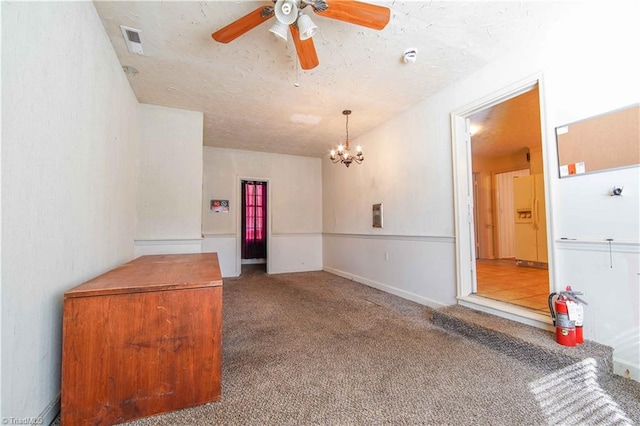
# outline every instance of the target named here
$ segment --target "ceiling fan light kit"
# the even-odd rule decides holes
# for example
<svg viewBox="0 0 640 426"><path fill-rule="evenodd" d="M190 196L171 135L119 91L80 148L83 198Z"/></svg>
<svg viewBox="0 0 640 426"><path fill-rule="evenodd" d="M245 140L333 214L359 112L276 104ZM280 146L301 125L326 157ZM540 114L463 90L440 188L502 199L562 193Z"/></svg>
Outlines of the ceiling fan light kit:
<svg viewBox="0 0 640 426"><path fill-rule="evenodd" d="M318 31L318 27L307 14L300 12L309 5L315 13L320 16L366 27L377 30L382 30L388 23L390 19L390 10L386 7L357 1L329 0L272 0L273 6L262 6L212 34L212 38L221 43L228 43L259 25L263 22L275 16L278 22L268 29L280 38L287 40L286 26L289 26L300 63L302 69L309 70L315 68L319 63L312 37Z"/></svg>
<svg viewBox="0 0 640 426"><path fill-rule="evenodd" d="M277 22L273 24L269 30L271 32L277 36L285 41L287 41L288 37L288 26L279 21L277 21Z"/></svg>
<svg viewBox="0 0 640 426"><path fill-rule="evenodd" d="M317 25L313 22L309 16L301 12L298 18L297 22L301 40L306 40L314 36L318 29Z"/></svg>
<svg viewBox="0 0 640 426"><path fill-rule="evenodd" d="M336 149L332 149L330 153L330 158L333 163L339 163L344 164L347 168L354 162L358 164L362 164L364 157L361 146L357 146L355 155L350 154L350 147L348 129L348 118L352 111L350 110L345 110L341 113L346 116L346 138L345 145L339 145Z"/></svg>
<svg viewBox="0 0 640 426"><path fill-rule="evenodd" d="M286 25L293 24L298 17L298 6L299 2L295 0L277 0L275 7L275 15L278 21Z"/></svg>

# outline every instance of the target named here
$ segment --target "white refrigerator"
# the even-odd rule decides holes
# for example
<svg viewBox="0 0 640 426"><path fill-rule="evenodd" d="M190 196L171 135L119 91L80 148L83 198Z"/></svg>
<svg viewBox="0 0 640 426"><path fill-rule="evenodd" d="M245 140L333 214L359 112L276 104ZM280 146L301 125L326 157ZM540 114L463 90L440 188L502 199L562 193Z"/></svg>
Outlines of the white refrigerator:
<svg viewBox="0 0 640 426"><path fill-rule="evenodd" d="M535 174L535 175L515 177L513 181L515 226L515 256L517 261L526 265L548 264L547 237L544 186L543 174Z"/></svg>

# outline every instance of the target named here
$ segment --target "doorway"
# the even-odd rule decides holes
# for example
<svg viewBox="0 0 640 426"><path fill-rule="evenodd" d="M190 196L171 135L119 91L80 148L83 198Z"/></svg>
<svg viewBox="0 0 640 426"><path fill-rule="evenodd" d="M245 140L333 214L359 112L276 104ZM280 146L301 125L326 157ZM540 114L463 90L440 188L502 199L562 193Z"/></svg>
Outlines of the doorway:
<svg viewBox="0 0 640 426"><path fill-rule="evenodd" d="M458 166L455 171L456 203L456 224L458 272L458 297L462 304L487 306L492 310L505 312L507 317L518 316L545 322L548 312L546 300L550 287L549 266L547 256L547 241L543 143L539 79L522 83L467 108L452 113L454 156ZM532 210L533 198L529 195L525 206L519 206L516 196L521 183L527 180L526 175L538 176L539 183L530 187L538 188L536 204L543 207L536 212ZM526 226L540 229L532 243L537 257L526 256L522 259L522 231ZM537 219L534 225L532 217Z"/></svg>
<svg viewBox="0 0 640 426"><path fill-rule="evenodd" d="M267 182L250 180L241 180L241 198L242 202L241 209L241 273L251 270L254 271L258 269L266 271L267 255L267 206Z"/></svg>

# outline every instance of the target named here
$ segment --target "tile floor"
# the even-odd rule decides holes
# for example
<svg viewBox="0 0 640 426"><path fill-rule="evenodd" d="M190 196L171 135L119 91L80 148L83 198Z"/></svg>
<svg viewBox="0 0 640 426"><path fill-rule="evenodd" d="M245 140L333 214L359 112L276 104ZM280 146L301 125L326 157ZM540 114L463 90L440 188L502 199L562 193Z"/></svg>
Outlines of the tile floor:
<svg viewBox="0 0 640 426"><path fill-rule="evenodd" d="M547 301L549 293L549 281L547 269L520 266L516 265L515 260L477 260L477 280L478 288L477 295L514 304L531 309L549 313Z"/></svg>

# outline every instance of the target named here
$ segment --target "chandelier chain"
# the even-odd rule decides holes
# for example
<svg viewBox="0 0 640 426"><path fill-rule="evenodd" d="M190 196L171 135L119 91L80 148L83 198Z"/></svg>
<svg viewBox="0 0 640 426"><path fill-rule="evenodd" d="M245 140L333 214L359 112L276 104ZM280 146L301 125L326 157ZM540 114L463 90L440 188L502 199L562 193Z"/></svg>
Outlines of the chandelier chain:
<svg viewBox="0 0 640 426"><path fill-rule="evenodd" d="M348 126L349 120L349 116L347 113L346 118L346 137L347 145L348 147L349 139L349 135Z"/></svg>

